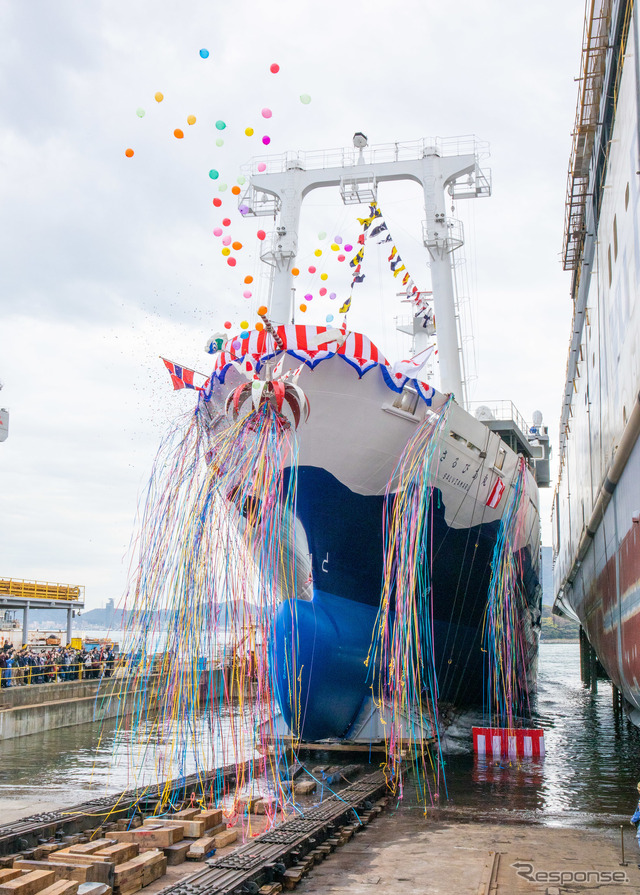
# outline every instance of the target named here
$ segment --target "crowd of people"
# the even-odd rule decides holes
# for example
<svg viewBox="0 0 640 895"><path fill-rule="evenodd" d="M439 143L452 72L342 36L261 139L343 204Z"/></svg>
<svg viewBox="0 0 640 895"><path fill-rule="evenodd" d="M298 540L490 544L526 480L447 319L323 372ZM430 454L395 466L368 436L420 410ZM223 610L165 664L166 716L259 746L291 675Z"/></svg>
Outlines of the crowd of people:
<svg viewBox="0 0 640 895"><path fill-rule="evenodd" d="M115 654L110 647L94 648L90 650L62 647L41 651L25 647L16 650L7 640L0 651L0 686L4 688L12 686L51 683L84 679L98 679L112 676L115 665Z"/></svg>

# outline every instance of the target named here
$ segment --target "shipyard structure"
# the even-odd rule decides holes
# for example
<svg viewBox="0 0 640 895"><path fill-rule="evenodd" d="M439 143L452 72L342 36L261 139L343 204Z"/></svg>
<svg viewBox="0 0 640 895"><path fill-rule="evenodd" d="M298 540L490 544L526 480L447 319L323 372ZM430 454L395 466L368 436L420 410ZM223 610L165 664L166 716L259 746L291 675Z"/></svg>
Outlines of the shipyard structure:
<svg viewBox="0 0 640 895"><path fill-rule="evenodd" d="M640 304L637 299L640 276L639 200L640 196L639 114L640 92L638 9L634 0L587 0L577 109L568 179L563 256L564 268L572 272L573 315L560 426L559 475L553 506L555 612L578 617L582 627L583 646L594 652L627 703L633 720L640 724L640 447L637 440L640 432Z"/></svg>

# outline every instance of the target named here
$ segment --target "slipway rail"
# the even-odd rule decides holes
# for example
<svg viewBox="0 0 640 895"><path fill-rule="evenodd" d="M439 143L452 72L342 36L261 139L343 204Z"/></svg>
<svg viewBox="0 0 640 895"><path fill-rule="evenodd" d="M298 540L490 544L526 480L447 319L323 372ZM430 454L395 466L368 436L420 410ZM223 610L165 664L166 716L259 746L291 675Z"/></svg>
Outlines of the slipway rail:
<svg viewBox="0 0 640 895"><path fill-rule="evenodd" d="M308 809L304 813L260 835L229 854L206 861L208 867L161 891L161 895L230 895L234 893L258 893L260 887L273 883L284 883L290 889L313 864L315 857L311 852L327 853L337 844L343 829L359 828L369 820L373 801L383 795L386 789L386 781L382 771L377 771Z"/></svg>

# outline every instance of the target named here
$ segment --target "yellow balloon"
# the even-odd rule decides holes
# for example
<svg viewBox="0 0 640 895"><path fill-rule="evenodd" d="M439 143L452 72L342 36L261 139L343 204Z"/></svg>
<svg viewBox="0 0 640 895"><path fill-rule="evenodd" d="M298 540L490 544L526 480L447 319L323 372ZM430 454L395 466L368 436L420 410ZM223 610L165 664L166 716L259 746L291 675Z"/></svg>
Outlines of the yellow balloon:
<svg viewBox="0 0 640 895"><path fill-rule="evenodd" d="M248 329L249 325L247 321L242 321L240 324L240 328L244 329Z"/></svg>
<svg viewBox="0 0 640 895"><path fill-rule="evenodd" d="M320 279L322 280L326 280L328 279L328 275L327 273L323 273L320 275Z"/></svg>
<svg viewBox="0 0 640 895"><path fill-rule="evenodd" d="M187 116L187 122L190 126L196 123L196 116L192 115L188 115L190 116Z"/></svg>
<svg viewBox="0 0 640 895"><path fill-rule="evenodd" d="M231 250L227 247L224 247L221 251L224 257L229 255Z"/></svg>
<svg viewBox="0 0 640 895"><path fill-rule="evenodd" d="M320 257L322 254L322 250L318 249L317 248L314 253L316 257Z"/></svg>
<svg viewBox="0 0 640 895"><path fill-rule="evenodd" d="M164 95L160 92L156 92L154 95L154 99L159 103L164 99Z"/></svg>
<svg viewBox="0 0 640 895"><path fill-rule="evenodd" d="M245 130L245 135L250 137L251 136L254 134L254 129L250 127L247 127Z"/></svg>
<svg viewBox="0 0 640 895"><path fill-rule="evenodd" d="M335 243L332 243L331 246L331 250L336 251L338 251L340 246Z"/></svg>

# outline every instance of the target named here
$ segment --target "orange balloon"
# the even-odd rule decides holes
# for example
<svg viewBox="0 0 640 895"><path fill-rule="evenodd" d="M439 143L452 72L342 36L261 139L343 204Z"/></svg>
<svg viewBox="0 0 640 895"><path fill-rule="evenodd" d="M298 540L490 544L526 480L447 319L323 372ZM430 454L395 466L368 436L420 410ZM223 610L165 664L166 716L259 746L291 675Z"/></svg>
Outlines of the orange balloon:
<svg viewBox="0 0 640 895"><path fill-rule="evenodd" d="M196 123L196 116L192 115L188 115L187 118L187 124L192 125Z"/></svg>
<svg viewBox="0 0 640 895"><path fill-rule="evenodd" d="M299 269L294 267L295 268L292 268L291 272L293 276L298 276L300 272Z"/></svg>
<svg viewBox="0 0 640 895"><path fill-rule="evenodd" d="M125 156L129 158L133 157L134 155L134 150L130 148L127 148L125 151Z"/></svg>
<svg viewBox="0 0 640 895"><path fill-rule="evenodd" d="M251 275L247 275L244 279L244 283L247 284L249 284L253 282L253 278Z"/></svg>
<svg viewBox="0 0 640 895"><path fill-rule="evenodd" d="M258 308L257 312L259 316L263 316L266 315L268 310L266 306L263 305Z"/></svg>
<svg viewBox="0 0 640 895"><path fill-rule="evenodd" d="M259 322L255 324L255 330L258 331L263 331L264 329L264 324L261 322Z"/></svg>
<svg viewBox="0 0 640 895"><path fill-rule="evenodd" d="M184 136L184 132L180 129L175 129L174 132L174 136L178 139L182 139Z"/></svg>
<svg viewBox="0 0 640 895"><path fill-rule="evenodd" d="M301 312L306 312L307 308L307 305L303 303L299 307Z"/></svg>
<svg viewBox="0 0 640 895"><path fill-rule="evenodd" d="M231 190L232 194L237 195L239 195L241 191L240 187L238 186L233 186Z"/></svg>
<svg viewBox="0 0 640 895"><path fill-rule="evenodd" d="M232 248L237 251L241 249L242 249L242 243L238 242L239 241L234 241L232 244Z"/></svg>

